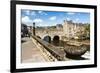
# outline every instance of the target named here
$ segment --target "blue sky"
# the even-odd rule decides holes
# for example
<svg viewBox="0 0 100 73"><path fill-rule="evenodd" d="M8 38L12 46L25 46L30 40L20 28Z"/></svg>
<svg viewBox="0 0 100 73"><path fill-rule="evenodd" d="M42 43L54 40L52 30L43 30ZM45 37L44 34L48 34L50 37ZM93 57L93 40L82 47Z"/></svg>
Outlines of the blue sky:
<svg viewBox="0 0 100 73"><path fill-rule="evenodd" d="M90 23L90 13L76 12L62 12L48 11L43 11L29 10L21 10L21 17L22 23L29 25L27 26L32 26L32 23L35 22L36 24L36 26L55 26L57 24L63 24L63 21L66 20L71 20L76 23Z"/></svg>

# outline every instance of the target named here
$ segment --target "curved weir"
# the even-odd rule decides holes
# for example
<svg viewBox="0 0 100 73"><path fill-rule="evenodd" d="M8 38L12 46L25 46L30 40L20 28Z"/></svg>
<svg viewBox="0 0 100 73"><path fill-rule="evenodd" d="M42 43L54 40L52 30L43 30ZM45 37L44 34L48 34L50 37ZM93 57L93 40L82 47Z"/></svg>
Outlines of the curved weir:
<svg viewBox="0 0 100 73"><path fill-rule="evenodd" d="M67 45L64 49L64 50L66 53L66 57L72 58L76 58L80 57L88 51L88 47L87 46L82 44L82 45L79 46L75 45L71 45L67 44Z"/></svg>

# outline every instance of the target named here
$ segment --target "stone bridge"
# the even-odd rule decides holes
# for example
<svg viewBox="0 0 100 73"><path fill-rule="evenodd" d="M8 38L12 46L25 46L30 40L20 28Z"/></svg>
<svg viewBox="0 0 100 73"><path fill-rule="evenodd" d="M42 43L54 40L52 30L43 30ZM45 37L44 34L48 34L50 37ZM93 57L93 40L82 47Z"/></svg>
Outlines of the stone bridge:
<svg viewBox="0 0 100 73"><path fill-rule="evenodd" d="M36 30L35 33L36 31L36 36L37 36L42 39L48 42L54 41L59 42L59 40L62 40L62 36L64 36L63 30L59 30L55 29L57 30Z"/></svg>

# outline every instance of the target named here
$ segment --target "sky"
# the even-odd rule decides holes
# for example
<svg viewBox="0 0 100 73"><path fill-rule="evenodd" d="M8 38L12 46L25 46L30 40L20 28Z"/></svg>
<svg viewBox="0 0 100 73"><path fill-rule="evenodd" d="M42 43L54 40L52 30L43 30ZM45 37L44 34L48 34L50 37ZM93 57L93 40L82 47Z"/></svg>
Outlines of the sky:
<svg viewBox="0 0 100 73"><path fill-rule="evenodd" d="M32 23L35 22L36 26L54 26L58 24L63 24L64 20L69 20L67 21L71 20L75 23L90 23L90 13L78 12L60 12L56 11L58 12L54 11L46 11L32 10L23 10L22 8L21 13L21 23L23 23L29 26L32 26Z"/></svg>

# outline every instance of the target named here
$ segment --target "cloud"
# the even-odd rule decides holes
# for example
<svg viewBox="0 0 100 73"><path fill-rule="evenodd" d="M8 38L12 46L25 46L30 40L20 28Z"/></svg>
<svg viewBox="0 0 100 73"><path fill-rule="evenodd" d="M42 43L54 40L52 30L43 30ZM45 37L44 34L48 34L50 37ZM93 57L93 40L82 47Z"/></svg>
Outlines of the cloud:
<svg viewBox="0 0 100 73"><path fill-rule="evenodd" d="M76 13L72 12L69 12L66 14L70 15L74 15Z"/></svg>
<svg viewBox="0 0 100 73"><path fill-rule="evenodd" d="M34 19L33 22L39 23L43 22L43 20L38 18L39 19Z"/></svg>
<svg viewBox="0 0 100 73"><path fill-rule="evenodd" d="M36 25L40 27L44 27L49 26L47 24L43 23L39 23Z"/></svg>
<svg viewBox="0 0 100 73"><path fill-rule="evenodd" d="M56 24L51 24L53 25L46 23L48 24L42 23L38 23L37 26L45 27L50 26L56 26Z"/></svg>
<svg viewBox="0 0 100 73"><path fill-rule="evenodd" d="M34 11L28 10L24 10L22 11L26 14L25 15L29 16L30 15L36 15L36 12Z"/></svg>
<svg viewBox="0 0 100 73"><path fill-rule="evenodd" d="M36 15L36 13L37 12L33 11L32 10L31 15Z"/></svg>
<svg viewBox="0 0 100 73"><path fill-rule="evenodd" d="M38 11L39 14L43 15L47 15L47 13L43 11Z"/></svg>
<svg viewBox="0 0 100 73"><path fill-rule="evenodd" d="M43 11L38 11L39 14L43 13Z"/></svg>
<svg viewBox="0 0 100 73"><path fill-rule="evenodd" d="M76 21L79 21L79 18L76 18Z"/></svg>
<svg viewBox="0 0 100 73"><path fill-rule="evenodd" d="M66 21L70 21L72 19L69 18L65 18L68 20Z"/></svg>
<svg viewBox="0 0 100 73"><path fill-rule="evenodd" d="M26 10L24 11L26 15L30 15L30 11L28 10Z"/></svg>
<svg viewBox="0 0 100 73"><path fill-rule="evenodd" d="M24 16L23 18L22 16L22 23L27 24L31 24L32 22L32 21L28 16Z"/></svg>
<svg viewBox="0 0 100 73"><path fill-rule="evenodd" d="M36 25L38 26L42 26L44 25L40 23L38 24Z"/></svg>
<svg viewBox="0 0 100 73"><path fill-rule="evenodd" d="M48 19L52 20L56 20L56 16L53 16Z"/></svg>
<svg viewBox="0 0 100 73"><path fill-rule="evenodd" d="M79 18L77 18L72 22L77 23L79 22Z"/></svg>

